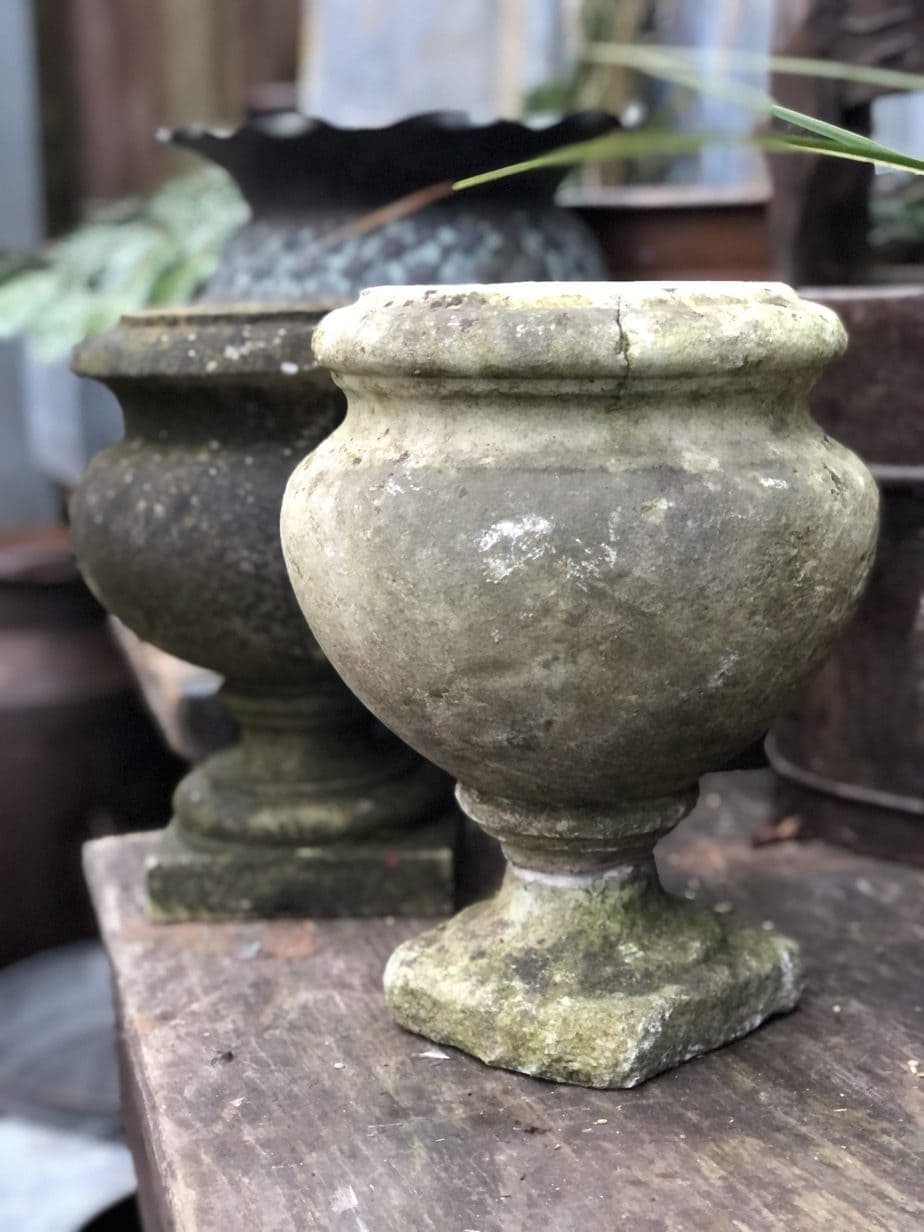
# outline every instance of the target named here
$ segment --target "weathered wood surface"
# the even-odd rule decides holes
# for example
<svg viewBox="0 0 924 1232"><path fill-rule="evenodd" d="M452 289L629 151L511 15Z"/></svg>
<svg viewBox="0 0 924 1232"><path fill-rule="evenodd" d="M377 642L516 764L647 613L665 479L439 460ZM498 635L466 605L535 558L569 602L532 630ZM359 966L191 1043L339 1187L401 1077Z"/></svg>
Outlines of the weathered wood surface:
<svg viewBox="0 0 924 1232"><path fill-rule="evenodd" d="M87 868L115 976L122 1026L129 1127L136 1144L147 1227L203 1231L325 1229L374 1232L515 1232L536 1226L546 1232L603 1229L764 1232L768 1229L911 1232L924 1226L924 924L921 871L860 857L820 843L752 847L749 835L764 821L769 803L723 780L724 797L709 789L697 814L661 846L660 863L667 881L724 910L774 921L805 945L810 984L799 1009L739 1042L629 1091L599 1092L554 1085L487 1068L449 1049L440 1049L391 1025L378 986L385 957L418 923L340 921L154 926L144 921L140 866L151 841L145 836L99 840L87 849Z"/></svg>
<svg viewBox="0 0 924 1232"><path fill-rule="evenodd" d="M148 192L167 174L198 165L190 156L162 148L153 138L157 129L193 122L234 124L242 120L251 103L274 96L271 88L282 81L294 83L299 44L300 0L35 0L49 204L53 233L74 221L80 199L104 199Z"/></svg>

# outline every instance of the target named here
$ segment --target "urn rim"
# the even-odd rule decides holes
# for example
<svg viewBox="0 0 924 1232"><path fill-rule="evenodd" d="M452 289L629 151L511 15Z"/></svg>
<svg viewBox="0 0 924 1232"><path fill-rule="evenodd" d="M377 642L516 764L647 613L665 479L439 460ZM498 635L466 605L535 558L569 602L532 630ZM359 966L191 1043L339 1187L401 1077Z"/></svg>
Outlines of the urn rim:
<svg viewBox="0 0 924 1232"><path fill-rule="evenodd" d="M115 326L86 338L73 352L71 368L79 375L106 381L124 379L181 379L185 381L254 378L296 379L322 372L312 352L312 341L317 325L329 311L341 303L207 303L140 310L123 315Z"/></svg>
<svg viewBox="0 0 924 1232"><path fill-rule="evenodd" d="M845 348L847 335L835 311L802 298L784 282L706 281L672 280L644 282L532 282L477 285L385 286L366 289L352 305L332 311L315 332L313 347L319 362L335 374L392 378L588 380L729 379L761 379L773 372L816 374Z"/></svg>
<svg viewBox="0 0 924 1232"><path fill-rule="evenodd" d="M482 122L463 111L445 110L413 114L381 126L342 126L289 108L251 115L236 128L213 128L198 123L158 131L159 141L184 148L223 166L236 181L256 217L267 217L328 205L331 200L371 208L433 184L455 181L488 169L532 159L564 145L593 139L621 126L618 117L602 109L587 108L540 123L528 123L501 117ZM536 167L520 176L501 179L467 191L467 199L551 204L555 190L569 169L563 164Z"/></svg>

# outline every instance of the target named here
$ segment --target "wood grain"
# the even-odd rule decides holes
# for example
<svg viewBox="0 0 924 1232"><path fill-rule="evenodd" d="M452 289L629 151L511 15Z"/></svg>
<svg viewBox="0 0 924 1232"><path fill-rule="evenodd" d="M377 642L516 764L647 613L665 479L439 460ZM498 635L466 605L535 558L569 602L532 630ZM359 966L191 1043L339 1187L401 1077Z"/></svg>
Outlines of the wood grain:
<svg viewBox="0 0 924 1232"><path fill-rule="evenodd" d="M660 847L664 879L724 910L773 921L805 945L810 984L799 1010L744 1039L628 1092L600 1092L553 1085L492 1069L404 1032L390 1023L380 992L380 973L390 949L421 922L289 921L272 923L152 926L142 916L141 865L151 840L143 836L101 840L87 847L86 866L115 975L132 1130L147 1228L205 1231L325 1229L374 1232L501 1232L631 1228L635 1232L765 1232L772 1229L913 1232L924 1220L922 1107L924 1059L924 927L921 871L870 860L818 843L753 848L749 837L768 812L766 797L723 777L721 794L710 786L696 815Z"/></svg>
<svg viewBox="0 0 924 1232"><path fill-rule="evenodd" d="M195 122L237 124L261 95L272 100L285 95L284 83L294 88L300 29L300 0L35 0L48 202L52 233L76 221L80 199L102 200L151 191L166 175L199 165L191 156L161 147L154 138L158 128Z"/></svg>

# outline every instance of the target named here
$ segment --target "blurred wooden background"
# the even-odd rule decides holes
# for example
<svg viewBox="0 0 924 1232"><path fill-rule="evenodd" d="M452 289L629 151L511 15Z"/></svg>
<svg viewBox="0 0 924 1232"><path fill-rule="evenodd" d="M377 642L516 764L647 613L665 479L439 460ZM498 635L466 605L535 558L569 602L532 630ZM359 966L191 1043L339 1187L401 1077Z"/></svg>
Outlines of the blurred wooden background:
<svg viewBox="0 0 924 1232"><path fill-rule="evenodd" d="M149 190L185 157L159 146L152 137L157 128L196 121L213 124L235 124L251 105L294 104L300 32L301 0L90 0L34 0L47 176L48 219L53 232L73 221L81 200L116 198Z"/></svg>

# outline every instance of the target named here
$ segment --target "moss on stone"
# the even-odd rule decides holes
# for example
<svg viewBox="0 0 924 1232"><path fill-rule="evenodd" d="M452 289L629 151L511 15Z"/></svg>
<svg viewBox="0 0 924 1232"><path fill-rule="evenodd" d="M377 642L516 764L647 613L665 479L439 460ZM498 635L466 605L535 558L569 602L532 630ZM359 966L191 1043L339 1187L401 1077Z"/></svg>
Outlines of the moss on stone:
<svg viewBox="0 0 924 1232"><path fill-rule="evenodd" d="M335 917L347 915L361 917L392 915L441 916L452 910L454 895L454 858L458 835L459 814L451 811L434 823L372 837L305 846L188 840L176 821L170 825L147 862L145 873L150 918L160 922L217 919L270 918L284 916Z"/></svg>
<svg viewBox="0 0 924 1232"><path fill-rule="evenodd" d="M630 1087L663 1070L745 1034L772 1014L792 1009L800 991L801 965L796 944L776 934L729 926L707 909L666 894L653 875L613 882L602 875L579 887L522 877L511 870L494 899L471 907L447 923L403 944L391 958L385 976L386 995L393 1014L403 1026L436 1041L462 1048L487 1063L549 1079L600 1087Z"/></svg>

